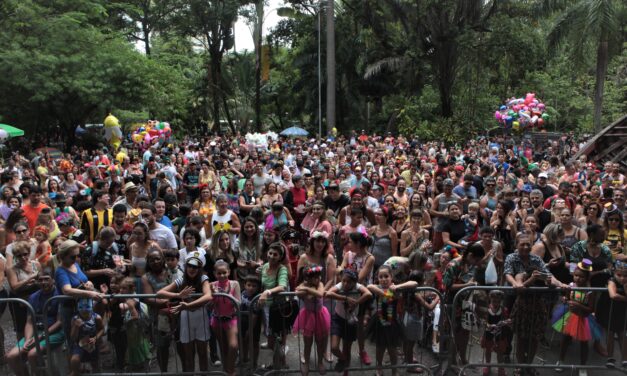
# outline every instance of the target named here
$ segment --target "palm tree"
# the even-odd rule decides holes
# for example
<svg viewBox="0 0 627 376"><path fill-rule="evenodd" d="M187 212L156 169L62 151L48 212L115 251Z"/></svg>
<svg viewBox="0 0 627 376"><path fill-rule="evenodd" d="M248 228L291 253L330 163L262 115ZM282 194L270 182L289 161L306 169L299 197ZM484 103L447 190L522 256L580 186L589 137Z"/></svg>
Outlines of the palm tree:
<svg viewBox="0 0 627 376"><path fill-rule="evenodd" d="M620 51L623 37L622 32L625 22L624 4L622 0L578 0L566 2L567 7L558 16L548 35L549 50L554 51L561 45L567 43L572 47L573 61L584 61L583 57L587 46L593 46L596 50L596 63L593 124L596 132L601 131L601 120L603 100L604 86L609 61ZM564 5L564 1L548 1L544 3L548 10L555 9L557 5Z"/></svg>

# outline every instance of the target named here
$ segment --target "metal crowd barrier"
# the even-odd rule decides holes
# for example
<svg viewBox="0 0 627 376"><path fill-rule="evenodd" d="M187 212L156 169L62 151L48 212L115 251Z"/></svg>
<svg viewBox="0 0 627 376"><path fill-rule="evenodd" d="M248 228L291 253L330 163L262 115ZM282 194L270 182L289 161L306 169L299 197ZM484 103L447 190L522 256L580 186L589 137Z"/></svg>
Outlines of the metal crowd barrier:
<svg viewBox="0 0 627 376"><path fill-rule="evenodd" d="M34 309L26 300L18 298L13 298L10 297L6 298L0 298L0 303L7 303L9 310L13 309L12 305L17 304L21 305L25 307L27 311L27 316L31 318L34 329L34 339L35 337L34 345L36 357L37 371L36 369L34 373L38 372L45 369L45 362L43 356L44 350L40 348L40 343L41 337L37 330L37 317L36 313ZM16 340L19 342L15 344L17 348L21 338L17 338L18 336L16 331ZM47 323L46 316L44 314L43 320L45 325ZM44 336L47 344L47 337L44 332ZM44 308L43 312L46 312Z"/></svg>
<svg viewBox="0 0 627 376"><path fill-rule="evenodd" d="M471 325L472 329L459 329L468 332L469 338L466 349L460 349L453 340L450 345L450 370L463 376L468 368L480 368L487 367L494 370L498 368L508 369L512 368L525 370L561 368L565 371L586 370L596 370L605 372L611 369L605 366L562 363L557 366L555 360L549 361L542 352L550 348L551 342L556 335L562 335L553 329L551 322L554 306L567 303L560 302L558 298L572 291L607 293L607 288L580 287L572 287L568 289L560 289L549 287L530 287L519 289L509 286L470 286L460 290L455 294L452 305L449 309L451 322L451 338L459 337L455 331L458 327L460 318L466 321L465 326ZM520 305L527 302L531 306L546 305L546 318L540 318L539 322L546 320L546 327L542 328L544 335L536 340L536 351L532 362L518 362L517 355L519 339L512 326L511 330L511 338L509 338L509 354L507 354L508 361L504 363L495 362L485 363L485 350L480 347L481 353L477 354L474 349L475 345L480 344L479 338L484 334L485 328L484 319L476 319L478 307L476 301L464 304L473 292L485 292L486 311L488 302L487 293L493 290L499 290L505 293L502 306L508 308L511 316L511 309L517 299L525 297L531 301L521 301ZM460 350L465 350L465 359L479 358L483 361L456 365L460 358ZM571 341L570 345L571 353L579 354L579 347L576 341ZM469 309L473 311L477 323L465 316ZM625 373L625 369L613 368L614 371ZM610 303L609 313L611 317L613 304ZM595 305L597 308L599 295L597 293ZM623 313L625 321L627 327L627 313ZM590 363L590 356L593 352L589 350L588 363ZM531 323L535 321L532 310ZM528 353L533 351L530 343ZM534 299L543 299L542 303ZM464 317L458 317L460 312ZM534 328L528 328L529 332ZM594 311L596 316L596 307Z"/></svg>
<svg viewBox="0 0 627 376"><path fill-rule="evenodd" d="M358 359L353 359L352 364L359 363L359 366L350 366L344 370L351 373L364 374L364 372L378 370L399 370L412 368L421 370L423 375L433 375L433 368L419 363L403 363L401 354L398 356L398 365L384 364L377 368L374 354L372 354L372 365L366 366ZM253 363L252 368L256 375L298 374L303 372L301 361L299 360L299 367L294 369L287 368L266 370L257 368L257 364ZM411 290L396 290L404 293L417 292L430 292L436 294L442 303L442 294L434 288L430 287L419 287ZM295 292L286 292L274 295L286 299L297 299ZM319 370L314 366L317 362L313 362L307 373L320 374ZM328 299L331 303L331 312L329 312L331 316L335 307L336 301L332 299ZM331 337L330 332L327 341L327 350L330 350L331 344ZM253 337L251 332L249 341L251 345L250 354L255 350L252 347ZM251 301L251 306L257 304L260 294ZM300 351L301 336L301 332L296 333ZM332 368L330 370L326 365L326 361L322 361L325 366L325 372L334 372ZM312 346L312 351L315 361L315 342ZM358 341L353 342L353 350ZM298 351L299 358L303 355ZM418 343L417 342L412 350L413 351ZM423 314L424 318L424 309L422 308ZM443 309L442 314L446 314ZM288 333L287 335L293 335Z"/></svg>

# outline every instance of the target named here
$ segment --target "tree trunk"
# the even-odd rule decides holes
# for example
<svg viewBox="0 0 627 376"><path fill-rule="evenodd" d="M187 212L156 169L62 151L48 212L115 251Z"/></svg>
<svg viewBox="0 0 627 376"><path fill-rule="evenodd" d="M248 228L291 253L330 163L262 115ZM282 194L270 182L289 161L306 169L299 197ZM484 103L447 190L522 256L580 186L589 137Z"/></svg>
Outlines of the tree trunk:
<svg viewBox="0 0 627 376"><path fill-rule="evenodd" d="M332 129L336 127L336 77L335 44L335 30L334 7L334 0L327 0L326 19L326 39L327 43L326 47L327 51L326 56L327 84L327 134L330 134Z"/></svg>
<svg viewBox="0 0 627 376"><path fill-rule="evenodd" d="M453 88L455 80L457 55L456 46L457 41L451 40L446 40L436 46L436 55L434 58L436 59L438 87L441 104L441 115L446 118L452 117L453 113L452 97L453 95Z"/></svg>
<svg viewBox="0 0 627 376"><path fill-rule="evenodd" d="M608 63L608 41L603 37L598 46L597 51L596 72L596 76L594 102L594 113L593 122L595 133L598 133L602 128L602 109L603 103L604 83L607 71Z"/></svg>
<svg viewBox="0 0 627 376"><path fill-rule="evenodd" d="M211 53L210 56L209 66L210 72L210 90L212 98L212 116L214 124L212 130L212 132L220 133L220 103L218 63L217 62L218 59L214 53Z"/></svg>
<svg viewBox="0 0 627 376"><path fill-rule="evenodd" d="M235 126L231 117L226 96L225 95L221 95L223 103L225 115L227 119L230 128L233 134L234 136L236 132Z"/></svg>
<svg viewBox="0 0 627 376"><path fill-rule="evenodd" d="M258 0L256 4L255 3L257 17L255 39L256 60L255 75L256 84L255 91L255 120L257 133L262 131L261 116L261 82L262 60L262 38L264 10L264 0Z"/></svg>

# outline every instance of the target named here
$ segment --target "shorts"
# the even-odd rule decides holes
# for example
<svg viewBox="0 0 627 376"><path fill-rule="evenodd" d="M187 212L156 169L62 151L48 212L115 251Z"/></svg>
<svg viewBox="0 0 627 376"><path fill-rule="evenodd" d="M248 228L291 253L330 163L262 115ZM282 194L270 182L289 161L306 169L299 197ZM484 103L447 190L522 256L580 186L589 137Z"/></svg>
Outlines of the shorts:
<svg viewBox="0 0 627 376"><path fill-rule="evenodd" d="M210 326L206 308L202 307L193 311L189 311L185 310L180 312L180 342L184 344L194 341L208 341L210 337Z"/></svg>
<svg viewBox="0 0 627 376"><path fill-rule="evenodd" d="M353 342L357 339L357 323L351 324L345 319L341 317L334 312L331 319L331 328L330 330L331 334L339 337L346 341Z"/></svg>
<svg viewBox="0 0 627 376"><path fill-rule="evenodd" d="M54 333L48 335L48 339L51 347L56 347L56 346L64 343L65 337L63 332L64 331L60 330ZM47 349L46 342L43 331L38 331L36 335L37 338L40 338L39 345L40 349ZM18 341L17 348L24 348L25 338L23 338ZM29 350L35 346L30 347L26 349Z"/></svg>

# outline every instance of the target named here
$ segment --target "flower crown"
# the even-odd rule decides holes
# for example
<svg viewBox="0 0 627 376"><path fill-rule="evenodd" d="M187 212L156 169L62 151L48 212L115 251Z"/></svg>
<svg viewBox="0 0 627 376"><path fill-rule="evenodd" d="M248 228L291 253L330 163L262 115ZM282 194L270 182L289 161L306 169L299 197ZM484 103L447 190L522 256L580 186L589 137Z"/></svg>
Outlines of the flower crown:
<svg viewBox="0 0 627 376"><path fill-rule="evenodd" d="M330 238L329 237L329 234L325 231L314 231L312 235L312 238L322 237L326 239Z"/></svg>
<svg viewBox="0 0 627 376"><path fill-rule="evenodd" d="M304 271L304 274L307 276L311 276L313 275L322 273L322 266L318 265L311 265L307 267L306 267Z"/></svg>

